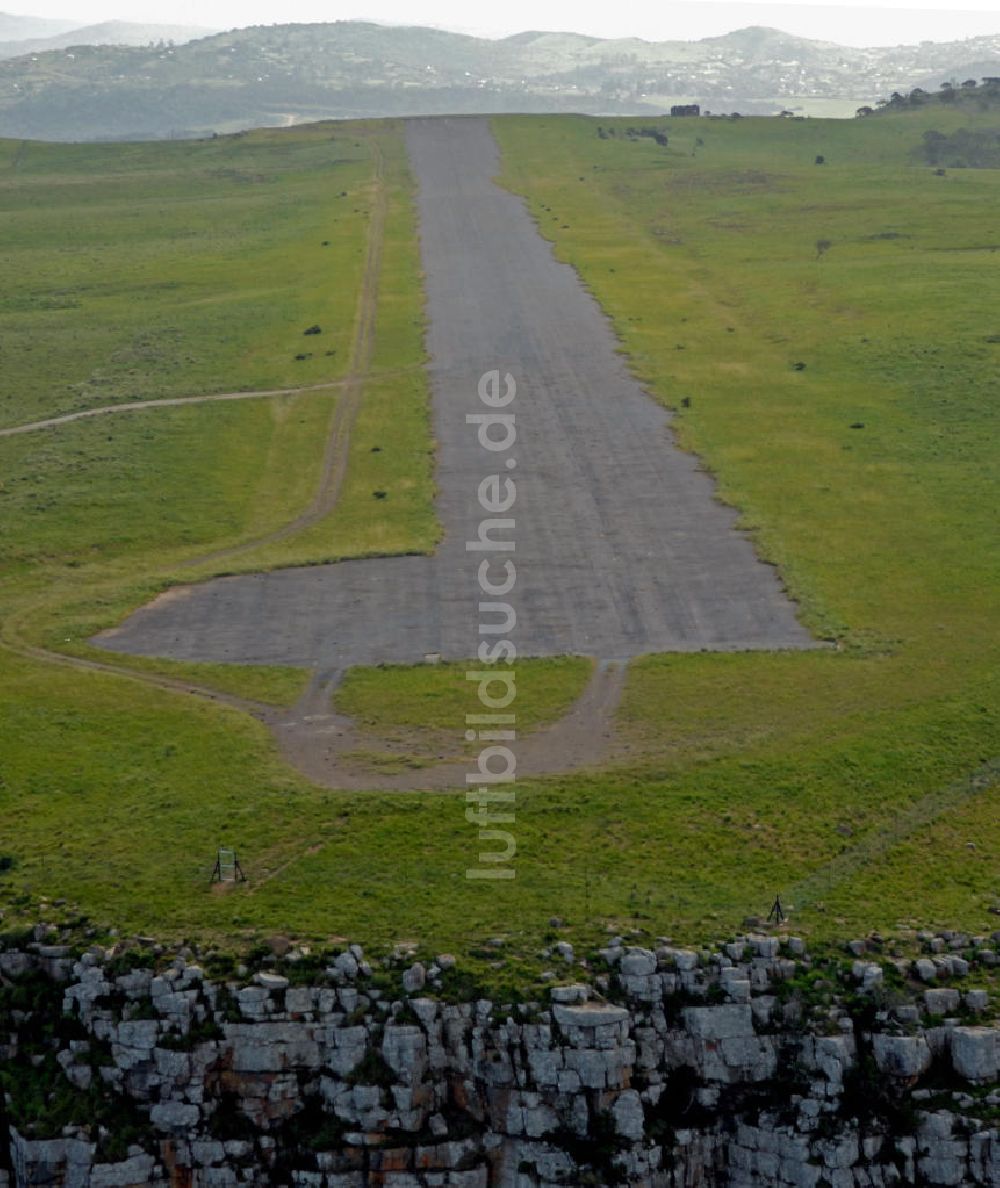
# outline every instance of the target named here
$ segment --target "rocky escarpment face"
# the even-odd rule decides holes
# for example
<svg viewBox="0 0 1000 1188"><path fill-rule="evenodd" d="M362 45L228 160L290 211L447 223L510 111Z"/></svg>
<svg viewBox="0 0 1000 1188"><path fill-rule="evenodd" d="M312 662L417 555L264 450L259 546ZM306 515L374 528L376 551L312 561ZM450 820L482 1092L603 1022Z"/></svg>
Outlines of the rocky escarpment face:
<svg viewBox="0 0 1000 1188"><path fill-rule="evenodd" d="M128 958L41 944L0 953L8 1075L21 1086L28 1066L53 1079L48 1092L75 1103L60 1134L37 1135L16 1092L10 1093L9 1183L110 1184L304 1184L346 1188L479 1188L601 1184L668 1185L993 1185L1000 1184L999 1091L1000 1031L988 1022L989 993L968 983L975 970L989 971L996 961L996 942L981 939L970 966L968 937L906 967L929 986L885 992L884 979L901 971L863 952L843 968L850 984L822 994L820 968L793 938L741 937L710 956L664 946L656 951L613 943L598 956L608 971L597 980L553 986L548 1003L517 1007L487 1001L446 1002L443 966L449 962L394 964L391 990L356 945L336 956L316 984L293 984L294 966L216 982L179 957L163 968L128 967ZM575 960L565 944L555 956Z"/></svg>

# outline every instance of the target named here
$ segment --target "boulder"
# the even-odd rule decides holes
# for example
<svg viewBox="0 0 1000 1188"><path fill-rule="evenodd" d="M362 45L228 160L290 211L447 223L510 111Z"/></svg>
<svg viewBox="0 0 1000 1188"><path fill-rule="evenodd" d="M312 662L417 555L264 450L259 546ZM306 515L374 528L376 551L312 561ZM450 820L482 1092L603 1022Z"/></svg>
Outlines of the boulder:
<svg viewBox="0 0 1000 1188"><path fill-rule="evenodd" d="M553 1016L562 1029L572 1027L582 1029L595 1028L622 1023L628 1020L629 1016L627 1009L608 1004L589 1003L571 1006L557 1004L553 1006Z"/></svg>
<svg viewBox="0 0 1000 1188"><path fill-rule="evenodd" d="M916 974L922 981L927 982L936 980L937 976L937 968L932 960L926 958L921 958L916 961L914 966Z"/></svg>
<svg viewBox="0 0 1000 1188"><path fill-rule="evenodd" d="M154 1104L150 1111L150 1120L157 1129L168 1133L183 1134L191 1132L197 1125L201 1114L198 1106L175 1101L168 1101Z"/></svg>
<svg viewBox="0 0 1000 1188"><path fill-rule="evenodd" d="M726 1004L708 1007L688 1007L683 1012L686 1028L697 1039L713 1042L731 1038L752 1038L754 1034L752 1011L748 1005L738 1004Z"/></svg>
<svg viewBox="0 0 1000 1188"><path fill-rule="evenodd" d="M254 977L254 981L269 992L283 991L287 989L289 985L289 979L282 975L266 972L259 972Z"/></svg>
<svg viewBox="0 0 1000 1188"><path fill-rule="evenodd" d="M409 994L418 993L425 988L427 977L425 967L418 961L404 972L402 981L404 990Z"/></svg>
<svg viewBox="0 0 1000 1188"><path fill-rule="evenodd" d="M584 984L568 984L570 985L556 986L552 987L551 992L552 1002L565 1005L584 1003L589 999L589 987Z"/></svg>
<svg viewBox="0 0 1000 1188"><path fill-rule="evenodd" d="M616 1132L621 1138L635 1142L640 1142L644 1139L645 1122L643 1106L637 1091L629 1089L619 1094L612 1106L611 1113Z"/></svg>
<svg viewBox="0 0 1000 1188"><path fill-rule="evenodd" d="M958 1010L960 1003L960 992L953 988L936 988L927 990L924 994L925 1006L928 1013L936 1015L946 1015Z"/></svg>
<svg viewBox="0 0 1000 1188"><path fill-rule="evenodd" d="M645 948L632 947L627 949L620 962L620 971L623 977L636 977L649 975L656 972L657 960L655 953Z"/></svg>
<svg viewBox="0 0 1000 1188"><path fill-rule="evenodd" d="M951 1050L952 1062L955 1072L967 1080L984 1083L994 1081L1000 1069L1000 1050L997 1030L984 1027L955 1027L951 1033Z"/></svg>
<svg viewBox="0 0 1000 1188"><path fill-rule="evenodd" d="M924 1036L894 1036L883 1033L876 1033L872 1038L875 1063L879 1070L895 1077L912 1078L919 1076L929 1068L931 1061L931 1051Z"/></svg>

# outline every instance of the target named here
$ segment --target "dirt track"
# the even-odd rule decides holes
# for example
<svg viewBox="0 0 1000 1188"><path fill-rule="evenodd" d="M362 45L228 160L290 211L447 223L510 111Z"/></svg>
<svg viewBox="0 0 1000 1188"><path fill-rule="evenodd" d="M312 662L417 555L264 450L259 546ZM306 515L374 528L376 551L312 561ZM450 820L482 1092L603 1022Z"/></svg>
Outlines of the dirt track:
<svg viewBox="0 0 1000 1188"><path fill-rule="evenodd" d="M469 756L427 758L426 738L391 740L332 710L330 684L317 680L295 710L281 718L267 718L286 760L316 784L346 790L365 790L377 785L381 791L447 790L465 786L465 775L471 764ZM615 752L614 719L625 684L625 665L618 662L599 662L581 697L564 717L535 731L519 734L517 745L517 768L522 778L535 778L599 766ZM371 755L397 760L398 770L371 761ZM439 739L449 753L455 752L455 738Z"/></svg>
<svg viewBox="0 0 1000 1188"><path fill-rule="evenodd" d="M350 381L340 380L301 388L235 392L133 401L87 409L10 427L0 428L0 438L12 437L36 432L87 419L138 411L147 411L207 403L255 400L300 395L304 393L333 390L344 386Z"/></svg>
<svg viewBox="0 0 1000 1188"><path fill-rule="evenodd" d="M654 651L724 650L813 646L771 568L758 561L748 540L733 529L734 514L714 500L712 481L670 439L667 414L627 375L606 319L570 268L556 262L519 199L493 184L499 158L485 119L413 120L407 129L411 158L420 186L420 221L429 310L440 513L446 536L436 556L357 561L212 581L145 607L99 641L109 650L184 659L303 665L334 673L354 664L419 661L430 652L457 659L474 654L479 641L476 577L479 556L465 551L481 517L475 491L491 465L465 418L482 410L476 383L486 369L510 371L517 379L516 513L516 640L523 654L582 653L603 658L621 658Z"/></svg>

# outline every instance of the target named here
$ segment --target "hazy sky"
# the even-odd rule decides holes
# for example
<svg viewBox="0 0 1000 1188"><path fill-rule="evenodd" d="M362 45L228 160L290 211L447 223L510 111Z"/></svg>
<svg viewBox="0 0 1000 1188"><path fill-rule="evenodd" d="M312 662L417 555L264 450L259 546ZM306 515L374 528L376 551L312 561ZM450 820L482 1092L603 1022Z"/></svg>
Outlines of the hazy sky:
<svg viewBox="0 0 1000 1188"><path fill-rule="evenodd" d="M0 0L5 10L24 15L60 17L89 22L110 19L204 25L221 28L292 21L329 21L341 19L370 19L387 23L428 24L490 36L540 29L570 30L606 37L638 36L648 39L693 38L716 35L750 24L769 24L798 34L856 45L884 45L930 40L951 40L1000 31L997 0L963 0L962 9L949 11L920 0L881 0L881 7L871 8L861 0L837 6L805 0L781 4L686 0L676 3L635 0L628 4L563 0L506 0L502 3L473 5L466 0L280 0L105 0Z"/></svg>

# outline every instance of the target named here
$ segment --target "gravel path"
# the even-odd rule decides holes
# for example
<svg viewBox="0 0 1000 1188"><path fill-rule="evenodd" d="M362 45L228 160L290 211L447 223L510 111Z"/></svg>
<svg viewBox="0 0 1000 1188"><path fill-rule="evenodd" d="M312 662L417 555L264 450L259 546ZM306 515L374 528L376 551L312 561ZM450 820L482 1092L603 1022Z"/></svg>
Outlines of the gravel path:
<svg viewBox="0 0 1000 1188"><path fill-rule="evenodd" d="M330 673L357 664L419 661L432 652L454 660L474 655L480 640L476 573L481 555L465 550L483 515L475 498L479 483L497 464L479 445L465 415L484 411L476 390L480 375L493 368L511 372L518 384L516 447L516 589L510 597L519 617L512 635L523 655L578 653L609 659L659 652L814 647L772 569L758 560L748 539L734 529L735 514L714 500L712 480L671 441L667 415L627 373L608 322L570 268L557 262L519 199L493 184L500 160L486 120L462 118L410 121L407 141L420 190L419 209L429 311L435 432L438 443L438 509L446 534L436 556L375 559L221 579L169 593L99 639L107 650L184 659L311 666Z"/></svg>

